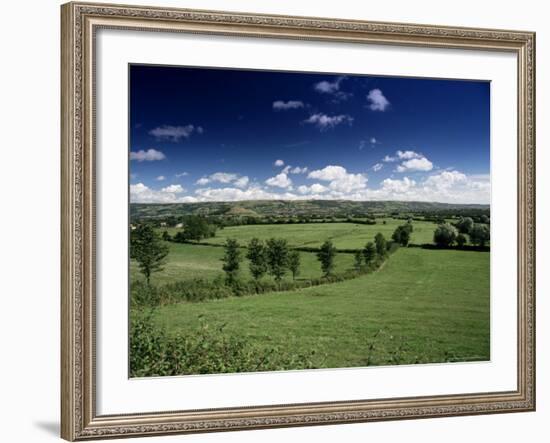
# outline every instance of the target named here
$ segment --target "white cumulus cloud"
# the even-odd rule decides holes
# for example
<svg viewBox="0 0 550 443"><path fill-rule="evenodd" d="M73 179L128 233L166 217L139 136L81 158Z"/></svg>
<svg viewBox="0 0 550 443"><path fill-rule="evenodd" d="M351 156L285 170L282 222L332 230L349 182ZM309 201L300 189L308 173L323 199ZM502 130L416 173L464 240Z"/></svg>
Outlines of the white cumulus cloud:
<svg viewBox="0 0 550 443"><path fill-rule="evenodd" d="M177 194L185 192L185 190L181 185L177 184L173 184L171 185L170 185L161 189L161 192L169 193L173 193Z"/></svg>
<svg viewBox="0 0 550 443"><path fill-rule="evenodd" d="M241 176L235 173L221 172L217 172L210 175L202 177L195 182L195 184L202 186L206 185L210 183L216 182L224 184L234 183L237 187L244 187L248 184L249 178L246 176Z"/></svg>
<svg viewBox="0 0 550 443"><path fill-rule="evenodd" d="M320 194L328 191L329 189L325 186L319 183L315 183L310 186L302 185L297 188L299 193L304 195L315 194Z"/></svg>
<svg viewBox="0 0 550 443"><path fill-rule="evenodd" d="M436 188L449 188L457 184L462 184L467 183L468 179L466 175L456 170L450 171L444 171L438 174L430 176L425 180L424 184L427 186L432 186Z"/></svg>
<svg viewBox="0 0 550 443"><path fill-rule="evenodd" d="M322 81L315 84L314 85L314 89L319 92L324 93L333 93L337 92L340 88L340 84L343 78L342 77L338 77L335 81L331 82L327 81Z"/></svg>
<svg viewBox="0 0 550 443"><path fill-rule="evenodd" d="M200 126L195 126L190 124L183 126L179 126L163 125L155 128L149 131L149 134L153 136L158 140L166 140L174 142L179 142L182 138L186 139L190 137L192 133L196 131L197 133L202 134L204 129Z"/></svg>
<svg viewBox="0 0 550 443"><path fill-rule="evenodd" d="M325 80L318 82L314 84L314 90L320 93L325 94L331 95L335 102L342 101L347 99L352 96L352 94L341 90L341 83L347 78L344 76L339 76L333 81L329 81Z"/></svg>
<svg viewBox="0 0 550 443"><path fill-rule="evenodd" d="M312 171L308 174L308 178L331 182L328 185L329 189L337 193L348 193L359 190L365 189L367 185L367 178L365 174L358 174L348 173L344 167L337 165L329 165L322 169Z"/></svg>
<svg viewBox="0 0 550 443"><path fill-rule="evenodd" d="M346 123L350 125L352 124L354 119L350 116L345 114L335 115L331 116L323 113L317 113L311 115L308 119L304 120L304 123L312 124L319 128L322 131L333 128L341 124L345 124Z"/></svg>
<svg viewBox="0 0 550 443"><path fill-rule="evenodd" d="M303 174L307 172L308 171L308 167L300 167L296 166L296 167L291 168L289 172L292 174Z"/></svg>
<svg viewBox="0 0 550 443"><path fill-rule="evenodd" d="M382 181L382 190L391 193L401 193L405 192L409 190L416 185L415 181L408 178L409 177L405 177L401 180L397 179L392 179L388 178Z"/></svg>
<svg viewBox="0 0 550 443"><path fill-rule="evenodd" d="M423 172L429 171L433 169L433 163L423 156L422 158L414 158L410 160L405 161L401 164L397 166L396 170L397 172L416 171L425 171Z"/></svg>
<svg viewBox="0 0 550 443"><path fill-rule="evenodd" d="M369 103L368 107L373 111L379 111L383 112L389 107L390 103L381 90L376 88L369 91L367 96L367 100Z"/></svg>
<svg viewBox="0 0 550 443"><path fill-rule="evenodd" d="M243 176L234 181L234 185L240 188L243 188L247 186L249 182L249 180L248 176Z"/></svg>
<svg viewBox="0 0 550 443"><path fill-rule="evenodd" d="M179 185L171 185L160 190L155 190L141 183L130 185L130 201L133 203L171 203L188 202L197 201L192 197L178 197L178 195L186 191Z"/></svg>
<svg viewBox="0 0 550 443"><path fill-rule="evenodd" d="M303 174L307 172L309 168L305 167L301 167L297 166L293 167L290 165L286 165L284 169L280 172L282 172L286 174Z"/></svg>
<svg viewBox="0 0 550 443"><path fill-rule="evenodd" d="M381 160L384 162L391 162L402 161L396 168L396 172L402 173L408 171L412 172L417 171L427 172L433 170L433 163L422 154L411 150L401 151L403 150L398 150L394 156L387 155Z"/></svg>
<svg viewBox="0 0 550 443"><path fill-rule="evenodd" d="M265 181L266 184L270 186L284 188L290 188L292 185L292 180L288 177L286 173L282 172L275 176L270 178Z"/></svg>
<svg viewBox="0 0 550 443"><path fill-rule="evenodd" d="M416 181L406 177L395 179L388 178L382 181L379 189L369 189L366 195L368 199L379 200L429 201L436 202L471 204L488 204L490 200L490 182L487 176L471 176L455 170L450 170L431 175L422 181Z"/></svg>
<svg viewBox="0 0 550 443"><path fill-rule="evenodd" d="M278 159L274 162L274 166L279 167L285 166L283 165L285 164L283 160L279 159Z"/></svg>
<svg viewBox="0 0 550 443"><path fill-rule="evenodd" d="M148 161L157 161L162 160L166 158L164 154L160 151L153 149L148 149L147 151L141 150L134 152L135 151L130 152L130 160L135 160L139 162Z"/></svg>
<svg viewBox="0 0 550 443"><path fill-rule="evenodd" d="M297 100L292 100L286 101L278 100L273 102L272 106L274 110L286 110L303 108L305 104L301 101Z"/></svg>

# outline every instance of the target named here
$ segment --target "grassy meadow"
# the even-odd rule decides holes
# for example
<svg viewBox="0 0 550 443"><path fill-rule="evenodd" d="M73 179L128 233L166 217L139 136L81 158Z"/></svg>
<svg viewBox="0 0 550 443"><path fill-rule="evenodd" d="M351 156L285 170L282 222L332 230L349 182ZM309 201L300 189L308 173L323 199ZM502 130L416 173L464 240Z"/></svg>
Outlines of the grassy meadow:
<svg viewBox="0 0 550 443"><path fill-rule="evenodd" d="M375 273L344 282L300 290L259 296L236 297L199 303L182 303L159 308L155 315L155 321L172 333L193 334L202 320L213 325L224 324L226 334L243 336L255 343L287 347L301 353L315 348L319 367L348 367L384 364L470 361L489 360L489 253L428 250L417 248L402 248L395 253L382 269Z"/></svg>
<svg viewBox="0 0 550 443"><path fill-rule="evenodd" d="M291 247L318 247L326 240L331 240L337 249L348 249L361 248L369 241L373 241L375 236L379 231L389 240L396 228L405 221L391 218L378 219L376 225L368 225L343 222L339 223L276 224L231 226L218 230L215 237L205 239L201 242L212 244L221 245L229 238L237 239L242 245L246 245L249 240L254 237L264 240L274 237L281 237L287 239ZM411 243L432 243L435 226L433 222L414 221L414 230L411 237ZM172 235L177 232L179 228L161 228L160 231L166 230Z"/></svg>
<svg viewBox="0 0 550 443"><path fill-rule="evenodd" d="M169 242L170 251L162 271L154 274L150 280L155 284L164 284L198 277L210 280L223 276L222 265L223 248L204 245L196 245L184 243L175 243ZM318 277L320 273L320 265L314 252L300 252L301 263L299 279L307 279ZM353 266L353 254L339 254L336 258L336 272L345 271ZM247 249L242 248L241 252L243 259L240 271L241 278L251 279L247 258L244 258ZM139 272L137 265L133 259L130 264L130 275L131 281L142 281L143 277ZM291 280L291 275L287 274L284 279ZM266 281L272 278L265 276Z"/></svg>
<svg viewBox="0 0 550 443"><path fill-rule="evenodd" d="M306 368L341 367L446 362L481 361L490 359L489 332L489 252L409 247L400 248L385 261L378 270L340 282L254 295L232 296L220 299L162 304L152 311L152 324L166 332L166 337L193 337L197 338L205 326L227 338L245 342L252 347L248 354L276 355L279 350L286 350L281 359L288 362L274 369L293 369L287 354L308 355ZM388 240L403 220L387 218L374 225L351 223L314 223L241 225L219 229L214 237L203 239L200 244L164 242L170 250L162 270L151 275L151 285L158 286L189 282L196 278L213 283L223 281L222 259L224 252L223 244L229 239L238 239L242 259L238 273L241 280L252 281L245 247L253 237L265 240L274 237L286 239L291 248L302 247L317 248L327 239L339 250L361 249L380 231ZM320 277L321 269L316 252L300 252L300 273L296 281L306 282ZM414 244L432 243L436 223L425 221L414 221L410 242ZM340 252L336 254L334 274L349 272L354 268L354 253ZM133 259L130 264L130 277L133 284L145 281ZM219 369L198 368L199 373L224 372L223 361ZM172 237L180 228L156 228L157 235L166 230ZM292 276L287 272L282 281L292 283ZM273 283L273 277L266 275L261 280ZM227 343L222 343L219 349L227 349ZM132 306L134 313L140 310Z"/></svg>

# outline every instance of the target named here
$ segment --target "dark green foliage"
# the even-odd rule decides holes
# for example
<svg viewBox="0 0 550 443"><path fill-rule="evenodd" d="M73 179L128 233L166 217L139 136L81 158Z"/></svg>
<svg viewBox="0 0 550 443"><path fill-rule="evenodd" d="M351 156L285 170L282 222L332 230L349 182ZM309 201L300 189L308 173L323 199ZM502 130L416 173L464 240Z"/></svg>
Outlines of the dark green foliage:
<svg viewBox="0 0 550 443"><path fill-rule="evenodd" d="M198 302L215 299L220 299L235 296L255 295L272 292L289 291L353 279L376 270L380 267L387 257L375 255L374 259L367 266L363 266L363 250L355 251L356 263L354 269L335 274L325 275L321 277L287 281L277 281L256 279L246 280L238 278L236 273L230 275L229 279L219 276L212 280L203 278L192 278L162 285L149 285L140 281L133 281L131 287L131 305L137 307L152 307L183 302ZM299 269L301 265L298 251L293 250L288 253L287 269L295 270L294 277L299 276ZM388 253L392 253L399 247L395 242L388 242ZM240 252L237 247L236 251Z"/></svg>
<svg viewBox="0 0 550 443"><path fill-rule="evenodd" d="M322 272L325 277L331 275L334 268L334 261L336 254L336 249L331 241L327 239L322 245L317 253L317 257L321 263Z"/></svg>
<svg viewBox="0 0 550 443"><path fill-rule="evenodd" d="M489 216L485 215L481 215L480 218L481 223L488 224L490 224L490 220Z"/></svg>
<svg viewBox="0 0 550 443"><path fill-rule="evenodd" d="M458 234L456 228L448 223L443 223L438 226L434 232L434 243L441 247L448 247L452 245L455 241Z"/></svg>
<svg viewBox="0 0 550 443"><path fill-rule="evenodd" d="M266 249L267 263L269 272L277 282L280 282L283 277L286 273L288 266L289 249L287 239L278 239L272 238L267 241Z"/></svg>
<svg viewBox="0 0 550 443"><path fill-rule="evenodd" d="M296 278L300 273L300 255L298 251L291 251L288 256L288 265L289 269L292 274L293 280L297 279Z"/></svg>
<svg viewBox="0 0 550 443"><path fill-rule="evenodd" d="M186 243L188 240L185 235L184 232L185 231L177 231L173 237L173 241L179 243Z"/></svg>
<svg viewBox="0 0 550 443"><path fill-rule="evenodd" d="M474 222L472 218L470 217L461 217L457 223L456 226L459 232L463 234L469 234L474 226Z"/></svg>
<svg viewBox="0 0 550 443"><path fill-rule="evenodd" d="M474 224L474 225L470 233L470 241L474 244L483 247L490 241L490 230L488 225L484 224Z"/></svg>
<svg viewBox="0 0 550 443"><path fill-rule="evenodd" d="M227 286L222 278L212 281L196 278L176 282L157 286L153 285L149 286L141 282L133 282L131 289L131 300L132 306L140 307L144 306L151 307L183 302L198 302L208 300L226 298L235 295L234 287L237 283L233 282L232 286Z"/></svg>
<svg viewBox="0 0 550 443"><path fill-rule="evenodd" d="M381 233L377 233L375 237L375 239L376 251L378 255L383 256L387 253L387 242L383 234Z"/></svg>
<svg viewBox="0 0 550 443"><path fill-rule="evenodd" d="M163 231L162 238L165 241L171 241L172 239L169 233L167 232L169 231Z"/></svg>
<svg viewBox="0 0 550 443"><path fill-rule="evenodd" d="M363 253L361 250L357 250L354 254L354 268L356 271L360 271L362 269L363 265Z"/></svg>
<svg viewBox="0 0 550 443"><path fill-rule="evenodd" d="M396 242L403 246L407 246L410 240L410 236L413 230L412 223L408 223L397 227L392 235L392 239Z"/></svg>
<svg viewBox="0 0 550 443"><path fill-rule="evenodd" d="M174 240L178 242L199 241L206 238L210 238L215 236L216 226L212 224L208 223L207 219L201 216L192 215L185 217L184 222L183 221L184 230L179 232L174 236Z"/></svg>
<svg viewBox="0 0 550 443"><path fill-rule="evenodd" d="M376 248L374 244L372 242L368 242L365 247L363 251L363 253L366 265L370 265L375 258L376 256Z"/></svg>
<svg viewBox="0 0 550 443"><path fill-rule="evenodd" d="M174 376L188 374L202 374L248 372L314 368L323 366L319 358L315 359L315 349L308 354L293 353L278 347L264 347L253 344L244 337L228 335L224 330L224 326L211 326L203 322L198 330L189 335L168 335L165 330L153 322L153 311L145 312L134 312L130 321L130 377Z"/></svg>
<svg viewBox="0 0 550 443"><path fill-rule="evenodd" d="M132 230L130 236L130 257L136 260L140 271L145 277L147 284L150 284L151 273L163 270L162 266L166 263L166 257L169 251L168 247L163 243L158 235L150 225L138 225L135 230Z"/></svg>
<svg viewBox="0 0 550 443"><path fill-rule="evenodd" d="M249 266L250 272L254 279L258 280L266 274L268 268L267 263L267 253L266 248L263 242L256 238L252 238L248 245L246 258L249 260Z"/></svg>
<svg viewBox="0 0 550 443"><path fill-rule="evenodd" d="M274 282L267 280L250 280L234 279L229 287L224 279L211 281L198 278L180 281L158 286L148 286L142 282L133 282L131 290L132 306L139 307L152 307L184 302L198 302L226 298L234 296L238 297L250 295L256 295L273 292L289 291L349 280L374 270L383 262L374 261L370 268L363 269L359 272L354 270L312 279Z"/></svg>
<svg viewBox="0 0 550 443"><path fill-rule="evenodd" d="M460 233L459 233L456 238L456 243L459 248L461 248L466 244L467 240L466 236L464 234Z"/></svg>
<svg viewBox="0 0 550 443"><path fill-rule="evenodd" d="M226 275L226 284L231 286L236 279L238 273L240 261L242 260L238 242L233 239L227 239L227 240L224 246L224 255L222 258L223 265L222 268Z"/></svg>

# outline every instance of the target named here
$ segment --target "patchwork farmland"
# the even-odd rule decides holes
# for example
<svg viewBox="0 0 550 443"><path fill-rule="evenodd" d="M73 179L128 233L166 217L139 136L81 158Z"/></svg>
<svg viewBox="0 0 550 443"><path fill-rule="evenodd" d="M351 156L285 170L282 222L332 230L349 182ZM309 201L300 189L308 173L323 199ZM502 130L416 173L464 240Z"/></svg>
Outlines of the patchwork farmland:
<svg viewBox="0 0 550 443"><path fill-rule="evenodd" d="M143 224L149 227L168 252L161 267L151 274L148 285L137 260L130 260L132 338L141 343L145 328L163 356L170 355L171 363L165 366L146 362L155 359L133 342L132 376L369 366L403 364L481 361L490 359L489 314L490 308L488 240L482 247L465 233L463 245L457 245L456 237L465 218L474 220L476 226L488 226L488 207L432 207L423 210L401 203L399 212L382 207L363 213L345 214L328 219L323 212L311 212L308 219L298 219L296 215L283 215L249 204L246 213L226 205L223 212L212 206L195 208L201 215L180 213L171 205L145 205L141 208L132 208L132 236ZM249 258L249 246L254 238L264 246L272 239L282 239L289 251L298 254L299 272L295 275L287 269L280 278L268 271L255 279L253 258ZM184 238L187 217L199 217L217 228L200 239ZM374 243L378 233L388 243L388 252L375 255L371 263L358 264L358 260L367 260L366 245ZM227 279L227 245L233 241L240 261L231 281ZM434 245L434 231L440 226L451 226L455 239L447 245ZM318 252L329 242L334 255L330 272L326 272ZM404 246L395 240L395 232L408 224L411 232ZM185 359L174 348L178 346L187 349ZM223 362L213 354L224 354Z"/></svg>

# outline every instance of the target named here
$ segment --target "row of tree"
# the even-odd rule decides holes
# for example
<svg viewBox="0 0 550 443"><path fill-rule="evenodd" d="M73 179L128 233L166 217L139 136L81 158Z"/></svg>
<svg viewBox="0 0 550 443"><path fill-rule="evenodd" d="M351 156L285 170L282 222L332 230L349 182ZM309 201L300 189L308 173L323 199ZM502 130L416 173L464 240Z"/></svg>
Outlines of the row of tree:
<svg viewBox="0 0 550 443"><path fill-rule="evenodd" d="M254 279L258 280L267 274L272 276L276 282L280 282L287 272L291 273L294 280L300 273L300 252L290 249L286 239L274 238L270 239L265 242L254 237L247 245L245 257L249 260L249 270ZM359 271L372 264L377 257L385 258L388 253L389 245L382 233L378 233L375 237L375 242L368 242L362 250L358 250L355 254L355 269ZM233 285L237 280L243 256L239 243L234 239L228 239L224 245L224 254L222 258L223 267L226 277L226 285ZM331 241L327 240L320 247L316 255L320 263L323 276L328 277L334 273L337 250Z"/></svg>
<svg viewBox="0 0 550 443"><path fill-rule="evenodd" d="M300 273L301 260L299 252L290 248L286 239L274 238L264 241L254 238L248 243L244 257L248 259L250 272L255 281L260 279L267 274L272 276L276 282L280 282L287 272L291 273L294 280ZM152 273L162 271L169 251L167 245L149 224L138 225L131 234L130 243L130 257L136 261L140 271L144 276L149 286ZM223 264L222 268L226 276L226 284L232 285L237 279L243 256L239 243L234 239L228 239L224 246ZM383 257L387 255L389 244L380 232L375 237L375 242L368 242L362 250L355 252L355 269L359 271L365 266L369 266L377 256ZM316 254L321 266L322 273L326 277L334 272L337 250L331 241L327 239Z"/></svg>
<svg viewBox="0 0 550 443"><path fill-rule="evenodd" d="M272 275L276 282L280 282L286 273L290 271L294 279L300 274L300 256L299 252L290 249L287 240L274 238L270 239L265 242L256 238L252 238L248 244L247 248L246 257L249 261L249 269L251 274L255 280L259 280L266 274ZM224 248L224 255L222 259L223 264L222 268L226 275L226 284L230 286L234 284L237 279L240 267L243 257L238 241L234 239L227 239Z"/></svg>
<svg viewBox="0 0 550 443"><path fill-rule="evenodd" d="M471 244L481 247L485 247L490 242L490 228L488 223L477 223L470 217L461 217L456 223L452 224L445 222L439 223L434 232L433 242L440 247L448 247L456 245L462 248L468 241L468 236ZM413 229L412 219L409 219L407 223L396 228L392 236L392 240L402 246L408 246ZM481 216L485 221L489 221L488 216Z"/></svg>
<svg viewBox="0 0 550 443"><path fill-rule="evenodd" d="M183 226L183 230L177 232L173 237L165 230L162 235L163 240L184 243L191 241L199 241L208 238L214 237L218 228L216 224L210 222L205 217L192 215L184 218Z"/></svg>
<svg viewBox="0 0 550 443"><path fill-rule="evenodd" d="M455 244L460 247L464 246L467 241L466 234L468 235L471 243L480 247L485 247L490 240L490 230L488 224L474 223L472 219L468 219L472 222L461 223L458 229L454 226L448 223L443 223L439 225L434 232L434 242L441 247L447 247L452 246ZM467 220L468 218L462 219Z"/></svg>
<svg viewBox="0 0 550 443"><path fill-rule="evenodd" d="M368 242L363 249L355 252L354 257L354 268L358 271L362 270L365 266L369 266L373 263L377 256L383 258L387 256L390 245L385 238L382 233L377 233L375 237L375 242Z"/></svg>
<svg viewBox="0 0 550 443"><path fill-rule="evenodd" d="M411 235L413 231L412 219L409 219L406 224L397 227L392 235L392 240L398 244L402 246L406 246L409 244Z"/></svg>

